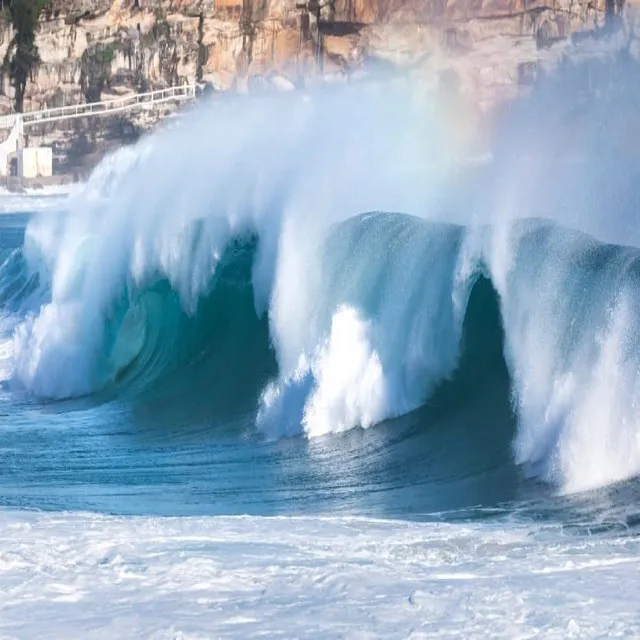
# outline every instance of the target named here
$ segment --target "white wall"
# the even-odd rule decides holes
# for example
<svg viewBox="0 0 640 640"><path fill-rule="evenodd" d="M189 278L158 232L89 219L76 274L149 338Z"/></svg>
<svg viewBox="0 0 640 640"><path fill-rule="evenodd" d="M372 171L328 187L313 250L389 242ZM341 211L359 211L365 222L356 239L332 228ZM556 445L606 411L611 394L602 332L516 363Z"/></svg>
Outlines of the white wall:
<svg viewBox="0 0 640 640"><path fill-rule="evenodd" d="M47 147L40 147L36 148L26 148L18 150L17 154L18 158L18 176L26 178L43 177L47 177L52 175L52 149Z"/></svg>
<svg viewBox="0 0 640 640"><path fill-rule="evenodd" d="M15 152L18 146L18 142L23 133L22 119L18 116L14 125L8 137L4 142L0 143L0 176L7 176L9 172L8 163L8 159L11 153Z"/></svg>

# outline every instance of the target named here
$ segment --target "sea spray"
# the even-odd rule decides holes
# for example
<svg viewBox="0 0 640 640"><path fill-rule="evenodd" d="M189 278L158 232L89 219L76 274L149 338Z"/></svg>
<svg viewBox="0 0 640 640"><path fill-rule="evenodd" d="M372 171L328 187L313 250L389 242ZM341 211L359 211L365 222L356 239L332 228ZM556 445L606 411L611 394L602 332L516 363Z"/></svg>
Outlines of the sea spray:
<svg viewBox="0 0 640 640"><path fill-rule="evenodd" d="M166 374L164 363L188 367L205 356L217 360L204 383L215 389L226 370L251 357L248 337L269 327L261 353L271 349L278 368L254 367L270 377L255 393L252 410L259 428L272 437L301 434L312 436L377 424L424 406L442 384L456 377L469 297L479 277L489 278L498 295L507 364L518 428L513 444L515 461L528 473L572 491L617 480L640 472L640 444L636 438L637 374L640 352L632 327L640 299L636 249L608 246L560 224L566 218L580 224L579 212L550 207L540 212L537 198L522 208L520 182L526 178L525 165L516 163L512 172L495 175L505 164L453 167L447 152L447 136L423 105L407 99L407 90L372 86L309 96L280 97L205 107L171 130L163 131L107 158L61 216L38 216L29 226L24 249L25 271L38 279L39 295L32 297L13 336L13 383L37 398L69 398L124 384L143 367L146 386ZM219 271L236 263L234 244L250 247L250 275L240 285L243 295L229 303L220 293ZM195 325L198 335L187 358L167 352L180 347L183 321L162 322L183 316ZM230 355L225 337L236 323L246 328ZM452 179L467 175L468 194L458 192ZM543 213L557 221L518 220ZM601 230L603 221L590 219L585 227ZM150 318L142 329L127 319ZM143 311L153 298L158 314ZM598 161L587 154L585 162L592 168ZM239 299L243 312L232 315ZM233 321L217 322L226 313Z"/></svg>

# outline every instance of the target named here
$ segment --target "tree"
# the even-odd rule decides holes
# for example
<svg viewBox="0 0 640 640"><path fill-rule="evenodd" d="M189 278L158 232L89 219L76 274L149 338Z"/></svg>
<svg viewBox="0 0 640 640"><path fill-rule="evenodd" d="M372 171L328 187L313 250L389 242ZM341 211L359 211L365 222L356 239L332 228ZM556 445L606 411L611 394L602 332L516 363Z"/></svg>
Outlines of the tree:
<svg viewBox="0 0 640 640"><path fill-rule="evenodd" d="M40 62L39 52L35 42L35 32L37 27L40 11L48 4L48 0L11 0L9 11L14 34L6 53L3 64L4 71L8 73L15 91L15 112L22 112L26 86Z"/></svg>

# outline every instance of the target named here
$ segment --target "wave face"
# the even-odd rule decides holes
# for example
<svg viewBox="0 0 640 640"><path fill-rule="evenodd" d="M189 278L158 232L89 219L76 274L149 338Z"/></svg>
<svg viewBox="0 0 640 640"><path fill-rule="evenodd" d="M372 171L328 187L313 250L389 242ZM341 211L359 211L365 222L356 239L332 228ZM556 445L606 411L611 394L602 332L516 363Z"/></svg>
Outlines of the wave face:
<svg viewBox="0 0 640 640"><path fill-rule="evenodd" d="M267 99L260 107L222 104L106 159L61 213L33 217L26 228L24 245L9 252L0 271L0 297L6 310L6 381L16 393L46 401L90 397L96 403L129 402L138 411L147 404L164 407L175 423L195 421L273 441L289 436L320 437L374 426L385 445L367 464L379 471L381 455L424 471L434 483L447 476L454 485L475 468L515 487L523 474L571 492L613 483L640 473L640 443L636 410L640 389L640 347L635 326L640 296L638 249L608 244L549 220L478 217L478 201L473 195L442 198L453 176L471 186L485 181L484 171L446 161L447 141L422 103L401 93L380 103L376 87L342 95ZM402 137L387 125L400 120L415 125Z"/></svg>

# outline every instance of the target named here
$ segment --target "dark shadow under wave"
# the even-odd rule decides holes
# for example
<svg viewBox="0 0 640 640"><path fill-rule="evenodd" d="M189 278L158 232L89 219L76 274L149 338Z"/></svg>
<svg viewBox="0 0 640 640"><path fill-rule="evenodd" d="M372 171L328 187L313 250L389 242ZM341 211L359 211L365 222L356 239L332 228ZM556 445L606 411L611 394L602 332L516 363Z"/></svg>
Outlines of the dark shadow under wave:
<svg viewBox="0 0 640 640"><path fill-rule="evenodd" d="M184 313L167 282L161 282L154 287L162 293L161 302L148 317L148 322L154 329L151 343L144 348L149 351L121 376L111 392L128 401L133 411L133 417L139 429L165 435L172 432L174 437L188 437L203 430L224 431L239 434L252 426L260 391L277 370L275 355L270 345L268 315L257 316L254 306L251 271L256 244L253 238L232 244L223 255L209 294L202 298L193 317ZM167 317L173 319L167 328Z"/></svg>
<svg viewBox="0 0 640 640"><path fill-rule="evenodd" d="M451 379L443 382L423 407L400 418L384 422L373 429L357 430L313 440L308 445L312 457L321 468L325 479L330 477L352 506L367 505L375 512L380 510L389 515L424 514L467 507L489 506L514 500L525 491L524 481L513 460L511 445L516 423L510 400L510 381L503 355L503 338L497 295L490 282L481 276L474 286L469 301L463 329L463 342L459 364Z"/></svg>

